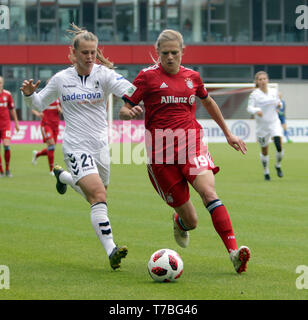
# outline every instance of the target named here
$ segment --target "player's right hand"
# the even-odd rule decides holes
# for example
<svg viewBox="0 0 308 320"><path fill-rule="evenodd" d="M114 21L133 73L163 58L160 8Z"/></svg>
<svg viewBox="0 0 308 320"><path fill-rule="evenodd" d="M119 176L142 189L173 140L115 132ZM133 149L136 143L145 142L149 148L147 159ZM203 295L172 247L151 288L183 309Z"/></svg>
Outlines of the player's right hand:
<svg viewBox="0 0 308 320"><path fill-rule="evenodd" d="M38 87L41 81L39 80L35 83L33 83L33 79L29 79L31 80L24 80L24 81L21 88L20 89L23 93L25 96L29 96L33 94Z"/></svg>
<svg viewBox="0 0 308 320"><path fill-rule="evenodd" d="M143 111L142 107L141 107L138 105L135 106L130 109L130 115L132 119L136 118L137 117L141 114L143 113Z"/></svg>

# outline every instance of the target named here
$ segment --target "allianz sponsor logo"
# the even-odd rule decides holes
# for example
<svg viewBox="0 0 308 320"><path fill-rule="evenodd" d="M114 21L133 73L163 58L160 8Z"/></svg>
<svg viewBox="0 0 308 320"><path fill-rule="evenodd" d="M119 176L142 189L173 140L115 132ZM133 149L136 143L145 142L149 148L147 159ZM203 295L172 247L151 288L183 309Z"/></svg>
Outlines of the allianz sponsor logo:
<svg viewBox="0 0 308 320"><path fill-rule="evenodd" d="M234 123L231 128L231 132L235 135L239 137L244 140L248 138L250 134L250 128L247 122L240 120L235 122Z"/></svg>
<svg viewBox="0 0 308 320"><path fill-rule="evenodd" d="M88 100L97 99L101 99L102 97L100 92L82 93L74 93L70 95L62 95L62 100L65 101L82 100Z"/></svg>
<svg viewBox="0 0 308 320"><path fill-rule="evenodd" d="M167 103L165 104L174 103L189 103L191 106L195 101L195 97L196 96L192 95L189 97L185 97L167 96L162 96L161 99L161 103Z"/></svg>

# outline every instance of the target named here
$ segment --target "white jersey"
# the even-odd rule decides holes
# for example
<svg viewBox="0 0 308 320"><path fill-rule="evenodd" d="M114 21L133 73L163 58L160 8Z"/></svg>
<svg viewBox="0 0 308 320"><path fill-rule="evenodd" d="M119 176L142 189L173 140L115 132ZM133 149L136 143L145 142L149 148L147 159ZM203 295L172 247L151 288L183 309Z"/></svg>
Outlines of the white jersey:
<svg viewBox="0 0 308 320"><path fill-rule="evenodd" d="M282 134L281 124L279 119L277 110L278 106L281 102L278 95L278 90L275 88L268 88L268 92L265 93L257 87L250 95L248 100L248 104L247 111L251 114L255 116L256 124L256 133L258 137L264 137L268 134L270 137L277 136L281 136ZM258 116L256 113L260 110L262 112L262 116Z"/></svg>
<svg viewBox="0 0 308 320"><path fill-rule="evenodd" d="M130 82L114 71L101 65L94 64L92 71L89 76L79 76L74 66L70 67L55 74L50 80L44 89L39 92L25 98L26 103L31 107L42 111L51 103L59 97L62 105L64 119L66 124L63 140L63 150L87 150L91 152L96 152L104 147L108 144L107 103L108 97L111 93L121 98L127 90L132 86Z"/></svg>
<svg viewBox="0 0 308 320"><path fill-rule="evenodd" d="M269 123L267 124L273 123L279 120L277 109L280 101L278 94L278 90L275 88L268 88L267 94L258 88L251 93L249 97L247 110L250 114L255 115L256 123ZM262 111L262 118L255 113L259 111Z"/></svg>

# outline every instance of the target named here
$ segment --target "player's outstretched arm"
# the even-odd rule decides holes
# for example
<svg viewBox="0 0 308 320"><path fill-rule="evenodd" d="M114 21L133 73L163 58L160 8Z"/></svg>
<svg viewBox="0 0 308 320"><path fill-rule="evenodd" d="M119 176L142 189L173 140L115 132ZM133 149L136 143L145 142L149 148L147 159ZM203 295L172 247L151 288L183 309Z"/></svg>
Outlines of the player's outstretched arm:
<svg viewBox="0 0 308 320"><path fill-rule="evenodd" d="M20 89L23 93L25 96L29 96L33 94L38 87L41 81L39 80L35 83L33 83L33 79L29 79L31 80L24 80L24 81L21 88Z"/></svg>
<svg viewBox="0 0 308 320"><path fill-rule="evenodd" d="M136 118L141 114L143 113L143 109L138 105L134 106L131 106L127 101L122 107L120 110L119 115L120 119L123 120L131 120Z"/></svg>

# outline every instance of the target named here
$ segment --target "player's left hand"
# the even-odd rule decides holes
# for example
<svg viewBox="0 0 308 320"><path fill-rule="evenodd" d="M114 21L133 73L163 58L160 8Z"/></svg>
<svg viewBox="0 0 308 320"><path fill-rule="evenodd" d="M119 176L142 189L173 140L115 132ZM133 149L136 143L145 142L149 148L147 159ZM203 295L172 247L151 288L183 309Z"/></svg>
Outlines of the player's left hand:
<svg viewBox="0 0 308 320"><path fill-rule="evenodd" d="M235 150L240 151L241 151L242 154L246 154L247 150L247 148L245 142L238 137L233 135L229 135L231 136L227 137L227 140L230 146L232 146Z"/></svg>

